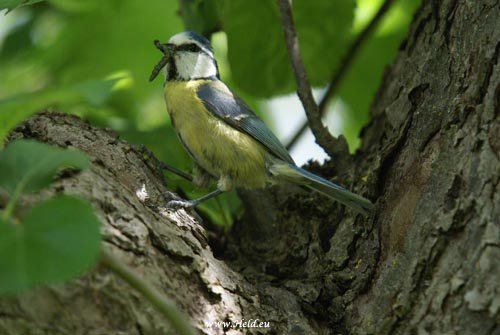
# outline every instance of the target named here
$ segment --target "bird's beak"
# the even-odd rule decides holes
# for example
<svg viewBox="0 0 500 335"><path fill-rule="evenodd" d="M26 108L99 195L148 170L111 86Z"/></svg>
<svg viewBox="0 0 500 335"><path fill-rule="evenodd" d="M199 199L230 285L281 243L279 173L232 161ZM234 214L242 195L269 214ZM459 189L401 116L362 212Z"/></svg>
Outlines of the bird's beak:
<svg viewBox="0 0 500 335"><path fill-rule="evenodd" d="M165 43L163 44L158 41L160 40L156 40L155 39L154 44L158 50L159 49L165 56L170 57L173 53L175 49L175 45L170 43Z"/></svg>
<svg viewBox="0 0 500 335"><path fill-rule="evenodd" d="M173 52L175 49L175 44L167 43L163 44L164 47L168 50L170 51L168 52Z"/></svg>
<svg viewBox="0 0 500 335"><path fill-rule="evenodd" d="M160 61L154 68L150 76L149 81L150 81L154 80L163 67L168 63L168 61L172 56L175 50L175 46L174 44L166 43L163 44L158 41L160 40L156 40L155 39L154 44L158 50L159 49L164 55Z"/></svg>

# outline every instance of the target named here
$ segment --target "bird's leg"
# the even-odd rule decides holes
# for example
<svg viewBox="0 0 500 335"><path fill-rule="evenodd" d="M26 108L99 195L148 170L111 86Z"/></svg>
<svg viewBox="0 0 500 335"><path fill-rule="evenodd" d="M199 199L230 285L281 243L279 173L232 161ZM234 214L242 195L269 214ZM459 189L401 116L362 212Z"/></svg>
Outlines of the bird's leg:
<svg viewBox="0 0 500 335"><path fill-rule="evenodd" d="M226 191L224 188L218 187L216 190L202 197L190 201L181 199L176 195L175 195L170 192L165 192L161 194L166 195L170 195L170 200L167 204L167 207L183 207L187 208L196 206L203 201L215 196ZM197 188L202 188L207 187L212 177L203 169L199 165L195 163L193 171L194 173L194 177L189 176L178 170L174 168L174 173L180 173L192 178L190 179Z"/></svg>
<svg viewBox="0 0 500 335"><path fill-rule="evenodd" d="M214 197L223 193L225 192L219 189L217 189L197 199L191 200L190 201L184 200L170 200L166 205L167 207L172 208L189 208L197 206L199 204L204 201Z"/></svg>
<svg viewBox="0 0 500 335"><path fill-rule="evenodd" d="M163 162L156 159L151 151L147 149L144 145L140 144L138 145L132 145L136 150L145 155L150 159L154 159L156 162L157 169L162 170L167 170L191 182L193 182L199 186L205 186L210 178L210 177L205 171L195 164L195 170L197 178ZM170 208L190 208L196 206L202 202L225 192L225 188L229 187L225 184L213 191L197 199L191 200L183 200L173 193L168 191L160 194L164 196L168 196L171 200L167 202L166 206Z"/></svg>
<svg viewBox="0 0 500 335"><path fill-rule="evenodd" d="M134 147L133 148L142 154L146 155L148 160L151 159L155 160L157 170L167 170L187 180L188 181L193 182L193 176L182 171L159 160L155 157L154 157L153 153L149 150L142 144L135 144L130 146Z"/></svg>
<svg viewBox="0 0 500 335"><path fill-rule="evenodd" d="M167 170L185 179L190 182L193 182L194 179L192 175L186 173L180 170L161 161L158 161L158 163L157 168L163 170Z"/></svg>

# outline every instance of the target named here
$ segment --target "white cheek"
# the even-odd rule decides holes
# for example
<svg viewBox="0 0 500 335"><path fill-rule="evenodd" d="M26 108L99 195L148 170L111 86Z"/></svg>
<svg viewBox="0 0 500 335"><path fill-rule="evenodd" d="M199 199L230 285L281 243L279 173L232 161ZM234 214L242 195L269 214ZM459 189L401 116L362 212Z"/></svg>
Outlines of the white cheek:
<svg viewBox="0 0 500 335"><path fill-rule="evenodd" d="M204 77L215 76L216 74L216 70L213 61L208 56L202 55L200 56L199 56L193 72L194 73L194 77Z"/></svg>
<svg viewBox="0 0 500 335"><path fill-rule="evenodd" d="M217 72L216 68L211 58L207 56L202 54L189 53L185 53L181 55L176 55L176 64L178 73L180 77L184 79L197 78L202 78L206 77L215 76Z"/></svg>

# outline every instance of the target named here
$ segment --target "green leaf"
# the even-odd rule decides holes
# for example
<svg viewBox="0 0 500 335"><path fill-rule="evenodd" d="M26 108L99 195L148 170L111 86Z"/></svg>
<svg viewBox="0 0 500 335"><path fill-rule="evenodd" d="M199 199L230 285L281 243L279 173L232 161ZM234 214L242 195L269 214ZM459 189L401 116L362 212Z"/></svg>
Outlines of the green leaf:
<svg viewBox="0 0 500 335"><path fill-rule="evenodd" d="M7 294L17 293L37 285L58 283L75 277L79 275L93 264L98 254L100 245L99 222L88 202L68 196L58 196L46 201L38 203L26 214L21 223L16 224L0 220L0 284L0 294Z"/></svg>
<svg viewBox="0 0 500 335"><path fill-rule="evenodd" d="M228 56L234 80L239 87L256 96L267 97L278 94L288 93L295 88L290 62L286 49L285 42L278 9L274 1L262 0L257 1L237 0L220 0L217 8L228 38ZM312 85L319 86L327 83L343 51L353 19L355 0L334 1L330 0L295 0L293 4L293 12L300 45L301 54Z"/></svg>
<svg viewBox="0 0 500 335"><path fill-rule="evenodd" d="M102 105L107 98L112 94L114 84L120 79L112 79L110 80L89 80L79 83L59 88L50 89L37 92L16 95L0 101L0 141L1 143L9 131L20 122L24 120L33 114L55 103L59 105L70 104L74 104L84 102L93 105Z"/></svg>
<svg viewBox="0 0 500 335"><path fill-rule="evenodd" d="M179 5L179 11L186 30L197 32L206 36L215 31L218 30L219 20L216 9L215 0L180 0Z"/></svg>
<svg viewBox="0 0 500 335"><path fill-rule="evenodd" d="M0 11L6 8L9 12L19 6L25 5L29 5L37 3L42 1L44 0L0 0Z"/></svg>
<svg viewBox="0 0 500 335"><path fill-rule="evenodd" d="M73 166L80 169L85 169L89 164L87 157L81 152L74 150L68 150L50 146L43 143L27 140L16 140L9 145L4 150L0 152L0 187L4 189L11 194L22 192L32 192L37 191L50 184L54 176L59 169L64 166Z"/></svg>

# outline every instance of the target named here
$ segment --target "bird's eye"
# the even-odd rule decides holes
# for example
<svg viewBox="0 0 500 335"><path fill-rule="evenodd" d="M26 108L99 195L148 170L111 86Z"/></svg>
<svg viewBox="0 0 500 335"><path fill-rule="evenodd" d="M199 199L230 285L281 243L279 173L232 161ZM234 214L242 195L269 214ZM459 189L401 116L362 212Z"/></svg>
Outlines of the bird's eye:
<svg viewBox="0 0 500 335"><path fill-rule="evenodd" d="M178 50L184 51L195 52L200 52L201 50L199 46L194 43L190 43L188 44L184 44L179 47Z"/></svg>
<svg viewBox="0 0 500 335"><path fill-rule="evenodd" d="M187 50L194 52L198 52L202 50L197 46L199 45L194 44L190 44L188 45L189 49Z"/></svg>

